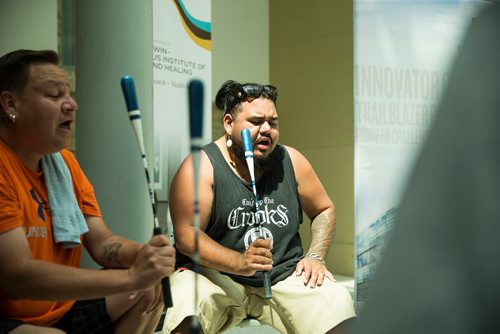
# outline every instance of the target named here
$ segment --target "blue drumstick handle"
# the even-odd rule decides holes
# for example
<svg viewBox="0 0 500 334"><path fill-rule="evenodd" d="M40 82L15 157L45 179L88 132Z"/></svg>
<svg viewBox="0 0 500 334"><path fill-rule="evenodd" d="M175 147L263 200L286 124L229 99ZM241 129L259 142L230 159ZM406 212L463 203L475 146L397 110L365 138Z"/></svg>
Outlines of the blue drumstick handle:
<svg viewBox="0 0 500 334"><path fill-rule="evenodd" d="M244 128L241 132L242 139L245 156L246 157L248 153L253 155L252 143L251 138L250 132L248 128Z"/></svg>
<svg viewBox="0 0 500 334"><path fill-rule="evenodd" d="M255 196L257 196L256 188L255 184L254 165L254 160L251 137L249 129L245 128L241 130L241 134L244 151L244 154L247 165L251 179L253 191Z"/></svg>
<svg viewBox="0 0 500 334"><path fill-rule="evenodd" d="M203 83L199 80L191 80L188 86L189 100L190 126L191 138L202 138L203 128L203 99L204 95L203 88Z"/></svg>
<svg viewBox="0 0 500 334"><path fill-rule="evenodd" d="M138 107L137 97L135 89L134 80L132 76L124 76L121 80L121 84L128 112L129 111L136 110L140 109Z"/></svg>

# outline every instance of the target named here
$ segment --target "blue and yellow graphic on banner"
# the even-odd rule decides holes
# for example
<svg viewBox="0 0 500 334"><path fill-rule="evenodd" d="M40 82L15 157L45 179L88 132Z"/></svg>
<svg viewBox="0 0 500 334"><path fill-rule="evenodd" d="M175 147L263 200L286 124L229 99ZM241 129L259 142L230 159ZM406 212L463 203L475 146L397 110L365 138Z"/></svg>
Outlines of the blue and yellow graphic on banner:
<svg viewBox="0 0 500 334"><path fill-rule="evenodd" d="M203 48L207 50L211 50L212 45L211 36L211 22L207 22L199 20L192 16L184 4L182 0L173 0L179 13L183 26L185 30L193 41L198 45Z"/></svg>

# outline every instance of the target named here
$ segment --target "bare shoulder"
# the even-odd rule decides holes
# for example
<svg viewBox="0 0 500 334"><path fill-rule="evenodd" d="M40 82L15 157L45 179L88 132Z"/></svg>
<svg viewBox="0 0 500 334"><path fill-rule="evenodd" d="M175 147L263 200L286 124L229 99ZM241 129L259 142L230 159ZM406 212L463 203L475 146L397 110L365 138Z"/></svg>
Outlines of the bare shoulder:
<svg viewBox="0 0 500 334"><path fill-rule="evenodd" d="M193 165L193 155L192 153L188 155L187 155L181 163L177 171L177 174L183 172L187 170L192 171L194 166ZM200 160L199 162L200 166L200 170L204 168L210 168L211 170L212 166L210 160L205 152L206 151L201 150L200 153Z"/></svg>
<svg viewBox="0 0 500 334"><path fill-rule="evenodd" d="M304 157L303 156L298 150L293 147L286 145L281 145L285 148L289 155L292 160L292 161L298 158Z"/></svg>
<svg viewBox="0 0 500 334"><path fill-rule="evenodd" d="M297 172L305 168L310 168L310 164L305 156L298 150L290 146L284 145L283 146L287 151L291 159L293 166L296 171Z"/></svg>
<svg viewBox="0 0 500 334"><path fill-rule="evenodd" d="M206 182L213 183L213 167L211 162L208 156L205 151L201 150L200 159L200 178L204 180Z"/></svg>
<svg viewBox="0 0 500 334"><path fill-rule="evenodd" d="M194 169L193 154L189 154L182 162L178 168L173 179L171 187L175 189L175 188L179 187L184 190L188 185L190 188L194 178ZM209 158L205 152L201 149L198 169L200 180L202 184L209 184L213 183L213 168Z"/></svg>

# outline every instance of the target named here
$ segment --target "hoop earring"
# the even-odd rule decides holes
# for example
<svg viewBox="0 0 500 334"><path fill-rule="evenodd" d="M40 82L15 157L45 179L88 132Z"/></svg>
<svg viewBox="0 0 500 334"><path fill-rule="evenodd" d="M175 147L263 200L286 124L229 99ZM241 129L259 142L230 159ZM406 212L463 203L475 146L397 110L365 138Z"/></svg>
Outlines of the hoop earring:
<svg viewBox="0 0 500 334"><path fill-rule="evenodd" d="M228 138L226 142L227 147L229 148L231 147L233 143L232 140L230 136L228 136Z"/></svg>
<svg viewBox="0 0 500 334"><path fill-rule="evenodd" d="M16 121L16 115L14 114L9 114L9 118L12 124L14 124Z"/></svg>

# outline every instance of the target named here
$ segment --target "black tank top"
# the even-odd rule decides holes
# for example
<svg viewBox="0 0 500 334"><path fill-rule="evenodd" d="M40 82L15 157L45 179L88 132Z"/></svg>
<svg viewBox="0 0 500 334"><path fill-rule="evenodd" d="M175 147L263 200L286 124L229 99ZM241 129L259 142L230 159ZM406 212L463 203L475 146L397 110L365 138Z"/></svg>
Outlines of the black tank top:
<svg viewBox="0 0 500 334"><path fill-rule="evenodd" d="M257 190L259 202L258 221L263 223L265 238L271 238L273 245L273 268L270 274L272 285L289 276L294 270L297 263L303 255L303 250L299 233L299 228L302 221L302 210L300 205L292 162L285 148L278 144L270 158L271 168L257 181ZM254 218L255 209L254 196L251 184L239 178L230 168L218 147L215 143L210 143L203 148L210 160L214 171L214 197L211 218L205 232L212 238L226 247L242 252L258 237L258 226ZM262 286L262 273L258 272L253 276L249 277L236 275L230 275L235 281L253 286Z"/></svg>

